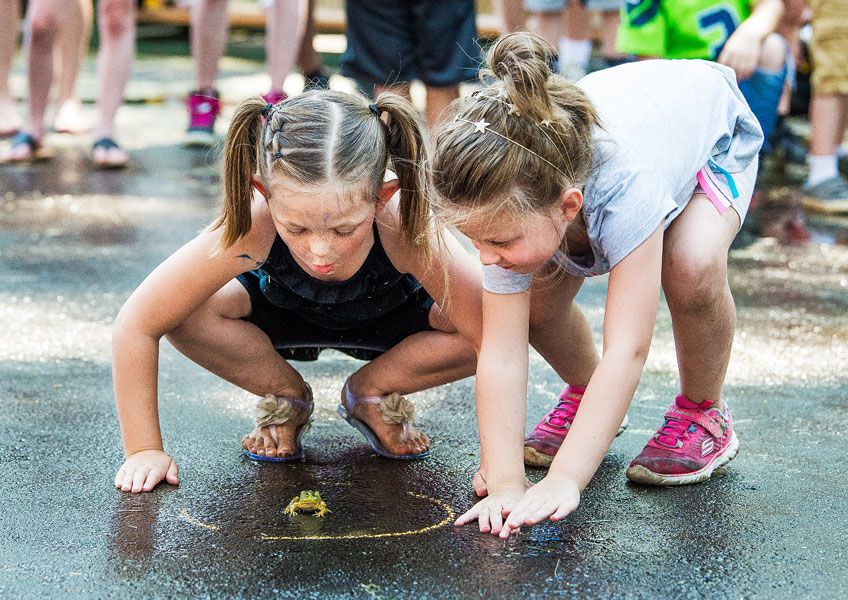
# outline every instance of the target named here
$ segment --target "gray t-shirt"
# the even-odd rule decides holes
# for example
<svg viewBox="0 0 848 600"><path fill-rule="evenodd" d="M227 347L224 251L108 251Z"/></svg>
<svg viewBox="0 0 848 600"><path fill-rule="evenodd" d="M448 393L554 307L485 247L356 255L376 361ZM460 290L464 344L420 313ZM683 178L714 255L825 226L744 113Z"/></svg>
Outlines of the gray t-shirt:
<svg viewBox="0 0 848 600"><path fill-rule="evenodd" d="M698 60L652 60L633 63L591 74L578 83L595 105L602 125L593 132L594 155L592 172L585 186L583 210L592 255L576 261L559 251L553 258L568 274L586 277L604 274L639 246L662 224L666 227L685 207L695 187L697 172L711 160L731 173L738 173L757 157L763 138L762 130L738 88L733 70L715 63ZM493 293L513 293L528 290L533 277L490 265L483 267L483 286Z"/></svg>

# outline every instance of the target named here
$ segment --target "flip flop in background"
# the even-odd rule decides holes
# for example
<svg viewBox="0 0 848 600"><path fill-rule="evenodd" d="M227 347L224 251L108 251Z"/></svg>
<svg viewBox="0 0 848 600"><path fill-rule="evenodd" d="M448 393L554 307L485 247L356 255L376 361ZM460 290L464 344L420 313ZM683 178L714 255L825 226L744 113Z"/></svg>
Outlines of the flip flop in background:
<svg viewBox="0 0 848 600"><path fill-rule="evenodd" d="M128 157L112 137L101 137L94 142L92 149L92 159L96 167L103 169L121 169L126 167L128 163ZM117 158L114 157L116 149L121 155Z"/></svg>
<svg viewBox="0 0 848 600"><path fill-rule="evenodd" d="M304 459L304 451L301 443L303 436L311 426L314 406L311 389L307 383L308 397L304 399L285 396L277 396L270 394L260 399L256 407L255 422L256 427L266 427L275 443L277 442L276 427L289 421L294 415L295 408L308 412L307 420L295 429L295 454L280 456L268 456L259 454L243 449L244 455L253 460L261 462L289 462Z"/></svg>
<svg viewBox="0 0 848 600"><path fill-rule="evenodd" d="M13 136L9 141L9 145L0 156L0 163L11 164L17 164L42 161L52 157L52 153L46 149L41 140L37 139L32 134L22 131ZM21 154L15 150L27 149L26 154Z"/></svg>
<svg viewBox="0 0 848 600"><path fill-rule="evenodd" d="M413 422L414 412L414 405L404 397L397 393L384 396L372 396L356 397L351 393L348 379L343 386L343 403L338 406L337 411L340 416L364 436L375 453L386 458L401 460L416 460L424 458L431 454L431 448L419 454L395 454L388 451L370 426L353 415L354 407L358 404L379 404L384 422L403 426L402 440L408 439L410 426Z"/></svg>

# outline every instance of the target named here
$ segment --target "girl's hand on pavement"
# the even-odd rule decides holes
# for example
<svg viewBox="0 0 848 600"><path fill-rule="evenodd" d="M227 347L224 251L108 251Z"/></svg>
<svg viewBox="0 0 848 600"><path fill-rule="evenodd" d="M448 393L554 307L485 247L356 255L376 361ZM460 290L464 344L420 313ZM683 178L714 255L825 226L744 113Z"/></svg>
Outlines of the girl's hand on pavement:
<svg viewBox="0 0 848 600"><path fill-rule="evenodd" d="M179 471L177 463L166 452L159 450L144 450L129 455L115 477L115 486L122 491L135 493L151 491L160 482L164 479L169 483L175 485L179 485Z"/></svg>
<svg viewBox="0 0 848 600"><path fill-rule="evenodd" d="M484 533L489 532L496 536L502 530L504 518L509 515L512 509L525 493L524 488L519 485L514 487L510 487L495 491L489 490L489 495L476 504L472 508L457 519L454 524L460 526L476 520L478 521L480 532Z"/></svg>
<svg viewBox="0 0 848 600"><path fill-rule="evenodd" d="M510 533L524 525L534 525L548 518L552 521L558 521L564 518L576 509L580 500L580 491L577 483L570 479L560 478L550 474L532 487L528 489L518 503L514 504L508 518L504 523L499 535L504 539L509 537Z"/></svg>

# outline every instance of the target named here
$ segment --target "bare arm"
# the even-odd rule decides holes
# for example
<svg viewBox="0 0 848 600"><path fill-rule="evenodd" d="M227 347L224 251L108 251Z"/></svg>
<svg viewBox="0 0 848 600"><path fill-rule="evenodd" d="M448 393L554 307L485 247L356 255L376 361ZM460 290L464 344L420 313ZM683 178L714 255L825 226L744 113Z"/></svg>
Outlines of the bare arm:
<svg viewBox="0 0 848 600"><path fill-rule="evenodd" d="M164 450L158 416L158 362L160 338L180 324L205 301L237 274L255 268L260 256L263 260L273 239L273 224L264 223L260 204L254 216L260 223L235 246L220 254L213 254L221 232L205 230L178 250L154 270L133 293L119 312L112 337L114 391L126 458L148 451L155 457Z"/></svg>
<svg viewBox="0 0 848 600"><path fill-rule="evenodd" d="M575 419L545 478L528 491L512 512L501 533L501 537L507 537L512 530L523 525L532 525L549 517L553 520L561 519L574 510L579 502L580 493L589 483L608 450L631 401L642 372L649 349L658 308L661 275L663 231L659 227L652 235L613 269L610 275L604 322L604 354L588 385Z"/></svg>
<svg viewBox="0 0 848 600"><path fill-rule="evenodd" d="M766 37L777 29L784 11L784 0L760 0L753 9L751 15L743 21L728 39L716 61L733 68L739 80L744 80L751 76L756 69L762 52L762 46Z"/></svg>

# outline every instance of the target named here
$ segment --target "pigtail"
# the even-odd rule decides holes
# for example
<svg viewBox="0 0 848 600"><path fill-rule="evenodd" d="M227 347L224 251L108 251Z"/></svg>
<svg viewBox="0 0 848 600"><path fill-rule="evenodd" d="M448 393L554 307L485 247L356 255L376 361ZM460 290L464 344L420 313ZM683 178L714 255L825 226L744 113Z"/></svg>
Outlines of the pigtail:
<svg viewBox="0 0 848 600"><path fill-rule="evenodd" d="M380 113L387 112L386 127L386 141L387 151L392 162L392 167L398 177L400 189L400 224L406 239L409 243L420 246L425 259L429 259L429 243L428 234L430 210L429 199L429 181L425 167L427 159L426 147L418 114L409 102L395 94L385 93L378 97L375 104Z"/></svg>
<svg viewBox="0 0 848 600"><path fill-rule="evenodd" d="M252 177L258 170L258 158L261 152L262 111L267 104L259 97L243 101L236 110L225 140L223 153L222 176L223 195L219 215L213 224L212 229L223 228L219 246L220 250L225 250L231 247L242 237L248 233L251 227L251 207L253 195Z"/></svg>

